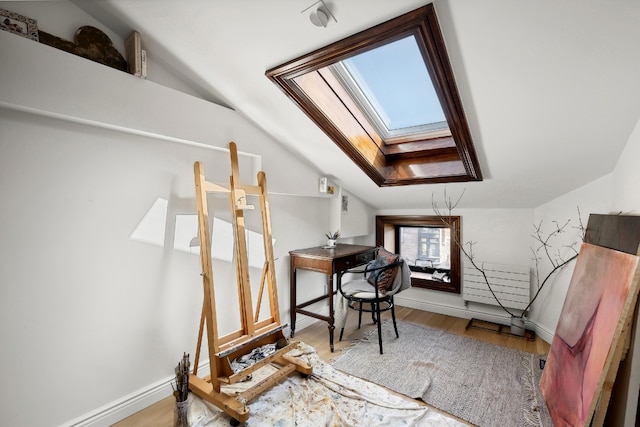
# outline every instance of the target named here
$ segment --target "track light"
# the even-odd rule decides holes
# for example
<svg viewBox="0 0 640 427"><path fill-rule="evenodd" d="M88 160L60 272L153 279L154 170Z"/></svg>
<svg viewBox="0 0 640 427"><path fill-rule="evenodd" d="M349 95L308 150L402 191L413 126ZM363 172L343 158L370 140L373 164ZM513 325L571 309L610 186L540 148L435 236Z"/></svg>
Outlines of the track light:
<svg viewBox="0 0 640 427"><path fill-rule="evenodd" d="M319 0L314 3L310 6L303 10L301 13L303 13L317 5L319 6L313 10L312 10L309 16L310 21L316 26L326 28L331 18L337 23L337 20L323 0Z"/></svg>
<svg viewBox="0 0 640 427"><path fill-rule="evenodd" d="M310 20L314 25L318 26L327 27L329 19L329 15L321 5L316 11L312 11L310 15Z"/></svg>

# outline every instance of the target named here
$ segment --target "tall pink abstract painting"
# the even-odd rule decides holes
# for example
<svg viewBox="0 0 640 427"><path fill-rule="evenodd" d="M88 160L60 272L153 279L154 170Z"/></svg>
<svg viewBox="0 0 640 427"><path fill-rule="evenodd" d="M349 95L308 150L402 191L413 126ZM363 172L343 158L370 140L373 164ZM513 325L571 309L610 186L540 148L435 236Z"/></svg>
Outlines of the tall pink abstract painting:
<svg viewBox="0 0 640 427"><path fill-rule="evenodd" d="M639 257L585 243L579 254L540 383L540 387L555 426L584 426L590 423L607 372L609 352L613 350L619 339L623 324L626 320L623 316L633 311L631 305L638 286L636 272Z"/></svg>

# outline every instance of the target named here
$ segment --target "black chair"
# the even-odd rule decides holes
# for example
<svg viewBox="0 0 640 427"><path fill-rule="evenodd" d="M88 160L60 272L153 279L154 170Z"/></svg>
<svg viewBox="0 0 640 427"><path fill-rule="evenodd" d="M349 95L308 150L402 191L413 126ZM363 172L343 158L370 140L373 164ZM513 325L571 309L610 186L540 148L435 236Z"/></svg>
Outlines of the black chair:
<svg viewBox="0 0 640 427"><path fill-rule="evenodd" d="M370 262L364 269L349 270L337 273L337 288L339 292L338 296L344 299L336 303L336 316L341 316L341 328L339 340L342 340L346 318L346 313L350 308L359 312L358 328L361 328L362 312L370 312L374 323L377 323L380 354L383 354L380 316L382 312L390 310L396 337L399 337L395 315L394 296L401 291L410 287L410 272L408 264L401 258L399 260L385 265L381 265L375 261ZM343 276L348 273L354 274L356 278L347 282L342 283ZM386 290L380 289L379 285L381 280L391 280ZM388 271L392 271L393 277L388 277ZM338 314L341 309L345 313Z"/></svg>

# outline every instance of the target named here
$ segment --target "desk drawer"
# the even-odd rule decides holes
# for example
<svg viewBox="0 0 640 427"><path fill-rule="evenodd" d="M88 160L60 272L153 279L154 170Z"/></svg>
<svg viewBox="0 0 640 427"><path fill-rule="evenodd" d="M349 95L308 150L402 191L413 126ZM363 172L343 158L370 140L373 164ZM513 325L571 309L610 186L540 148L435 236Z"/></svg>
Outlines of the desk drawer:
<svg viewBox="0 0 640 427"><path fill-rule="evenodd" d="M332 268L332 260L327 259L315 258L307 258L296 256L291 256L291 262L292 268L298 268L324 273L329 275L333 273Z"/></svg>
<svg viewBox="0 0 640 427"><path fill-rule="evenodd" d="M365 264L374 259L375 259L375 249L364 253L356 254L337 259L335 261L335 272L342 271Z"/></svg>

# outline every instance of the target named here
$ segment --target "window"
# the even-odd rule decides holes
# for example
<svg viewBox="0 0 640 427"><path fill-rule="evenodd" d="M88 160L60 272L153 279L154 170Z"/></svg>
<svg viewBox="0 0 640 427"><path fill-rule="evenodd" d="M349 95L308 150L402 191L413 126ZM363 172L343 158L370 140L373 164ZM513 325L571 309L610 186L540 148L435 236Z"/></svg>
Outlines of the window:
<svg viewBox="0 0 640 427"><path fill-rule="evenodd" d="M433 5L423 7L359 33L267 71L267 77L282 88L289 97L379 186L385 186L482 180L481 172Z"/></svg>
<svg viewBox="0 0 640 427"><path fill-rule="evenodd" d="M401 239L405 236L405 239L412 234L416 234L418 241L416 259L418 261L424 260L430 262L432 266L436 265L440 265L444 263L440 253L446 254L450 240L450 230L446 228L416 227L409 228L405 227L401 227L402 233L400 233ZM402 240L401 242L401 251L402 249Z"/></svg>
<svg viewBox="0 0 640 427"><path fill-rule="evenodd" d="M448 124L424 62L414 35L410 35L401 39L351 57L337 63L332 67L340 82L347 90L358 106L366 115L387 144L397 137L422 134L426 136L435 131L440 135L450 135Z"/></svg>
<svg viewBox="0 0 640 427"><path fill-rule="evenodd" d="M450 224L445 224L439 216L376 216L376 244L385 247L390 250L401 255L410 266L412 281L412 286L449 292L460 293L460 251L455 242L460 240L460 217L455 216L446 218Z"/></svg>

